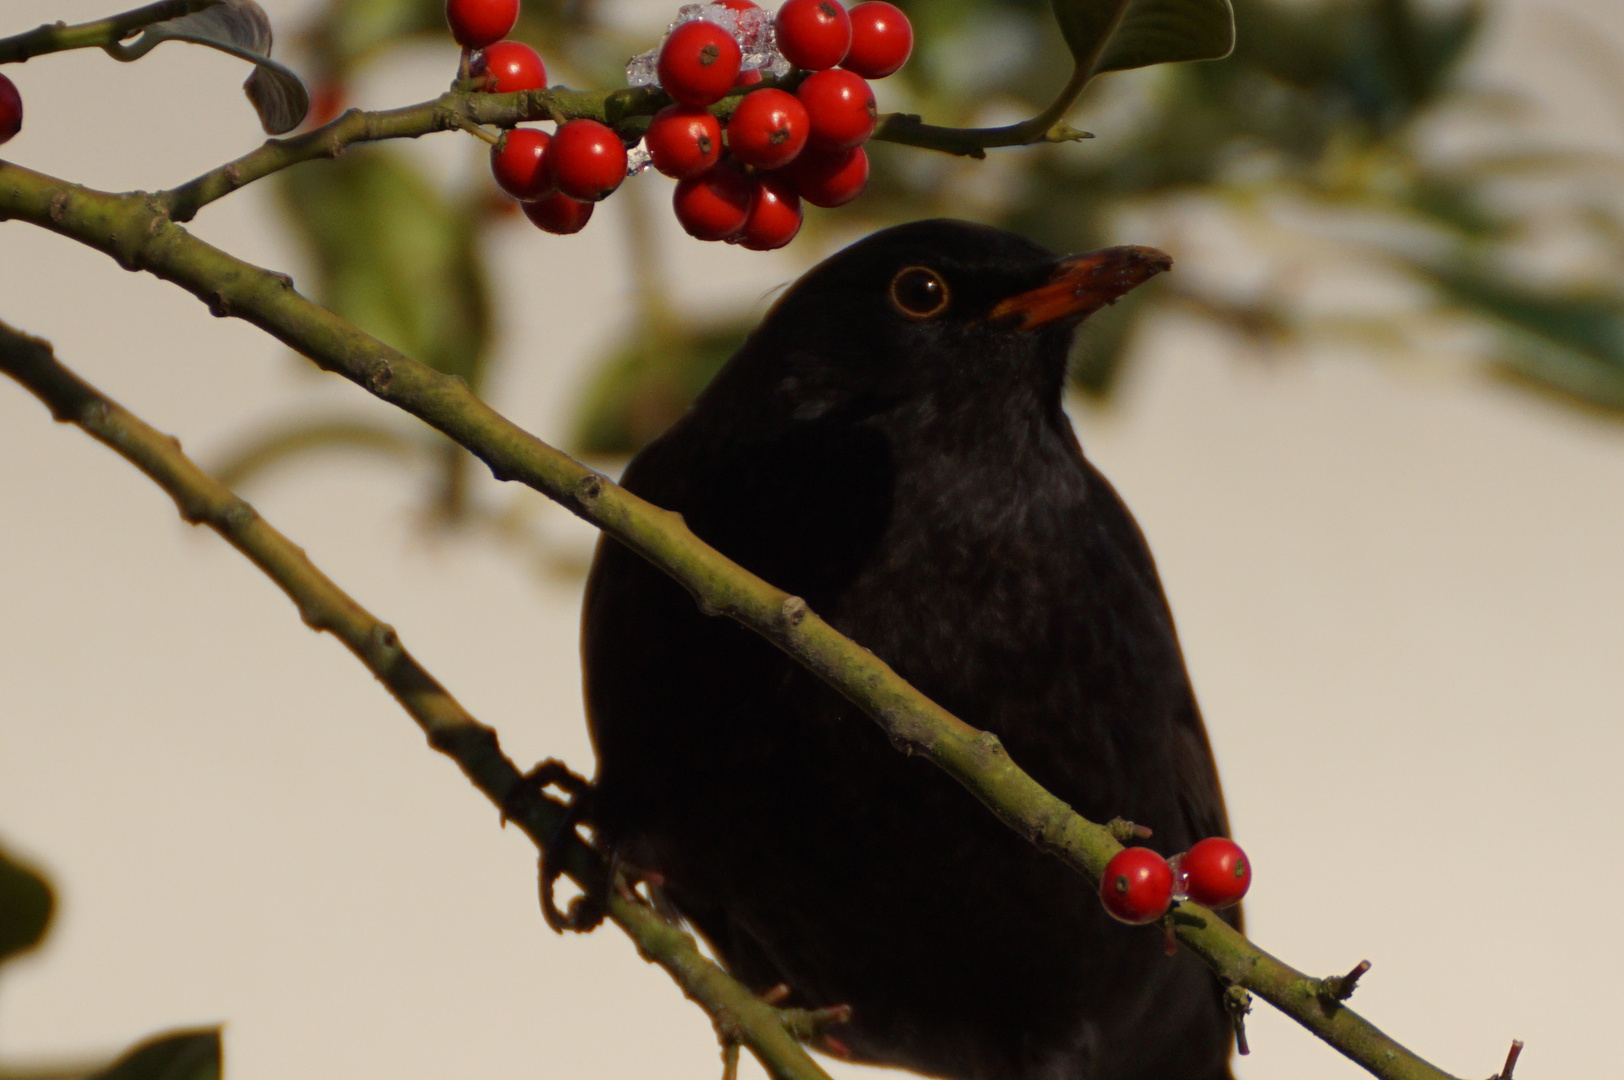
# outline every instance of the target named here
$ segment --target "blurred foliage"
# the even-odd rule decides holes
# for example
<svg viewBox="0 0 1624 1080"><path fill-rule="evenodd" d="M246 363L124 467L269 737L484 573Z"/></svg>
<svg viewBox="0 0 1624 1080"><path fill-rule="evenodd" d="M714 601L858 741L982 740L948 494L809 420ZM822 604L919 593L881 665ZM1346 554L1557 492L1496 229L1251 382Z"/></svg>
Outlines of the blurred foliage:
<svg viewBox="0 0 1624 1080"><path fill-rule="evenodd" d="M1059 251L1081 251L1115 242L1158 242L1139 226L1195 202L1230 218L1267 268L1261 286L1228 280L1223 266L1175 251L1186 271L1091 319L1079 339L1072 377L1079 392L1105 399L1119 383L1142 329L1166 311L1192 314L1263 345L1334 338L1410 346L1424 326L1465 324L1484 342L1479 362L1523 385L1601 410L1624 410L1624 290L1579 274L1531 277L1518 259L1539 215L1501 197L1508 176L1536 182L1574 176L1597 162L1548 151L1535 130L1510 123L1518 104L1473 85L1466 64L1482 40L1489 9L1480 0L1235 0L1236 49L1227 60L1170 65L1094 81L1073 116L1109 135L1090 142L1000 150L981 163L902 146L870 144L873 178L867 194L847 208L811 214L798 248L812 253L886 223L941 214L977 218L1023 233ZM488 383L490 320L482 282L482 237L504 217L496 212L485 176L470 177L464 192L437 188L384 146L303 167L284 178L285 205L321 269L318 296L367 329L479 387ZM1073 70L1067 43L1086 40L1095 0L962 0L899 0L916 25L916 56L885 85L885 99L938 125L974 126L1034 116L1050 102ZM667 298L656 255L640 255L638 300L580 404L573 450L594 455L630 454L677 417L749 328L743 314L689 318ZM409 41L433 41L446 49L448 81L456 49L443 28L441 0L328 0L301 38L322 100L342 101L345 85L369 64ZM518 36L541 50L553 81L582 86L617 86L626 56L651 45L661 26L631 36L605 19L610 0L526 0ZM1327 319L1298 293L1302 266L1342 260L1420 297L1390 312ZM1440 162L1429 138L1441 120L1473 115L1493 115L1504 137L1492 152ZM1194 47L1222 32L1211 0L1132 0L1129 17L1182 13ZM331 430L304 439L295 420L261 446L256 466L313 446L367 444L384 436ZM1604 221L1589 238L1624 254L1624 230L1612 211L1575 205L1564 209ZM634 244L652 252L649 225L633 213ZM571 240L535 234L534 240L564 258ZM1117 42L1100 59L1103 67L1129 66ZM1277 253L1296 245L1296 263Z"/></svg>
<svg viewBox="0 0 1624 1080"><path fill-rule="evenodd" d="M54 915L55 901L52 889L40 873L0 848L0 962L36 947L43 938Z"/></svg>

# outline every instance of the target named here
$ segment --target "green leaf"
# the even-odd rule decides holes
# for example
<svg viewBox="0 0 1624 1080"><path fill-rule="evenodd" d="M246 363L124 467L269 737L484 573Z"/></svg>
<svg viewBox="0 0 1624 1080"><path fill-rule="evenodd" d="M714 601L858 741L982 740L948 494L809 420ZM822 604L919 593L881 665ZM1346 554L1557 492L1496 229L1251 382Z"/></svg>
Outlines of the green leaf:
<svg viewBox="0 0 1624 1080"><path fill-rule="evenodd" d="M0 848L0 961L34 948L43 938L54 914L55 902L51 887L39 872L19 862Z"/></svg>
<svg viewBox="0 0 1624 1080"><path fill-rule="evenodd" d="M587 391L572 445L577 452L588 455L625 456L635 452L674 422L739 346L751 327L747 321L728 321L692 326L640 327L601 364L596 379Z"/></svg>
<svg viewBox="0 0 1624 1080"><path fill-rule="evenodd" d="M351 150L338 160L309 162L282 173L279 188L281 200L316 264L316 296L323 304L395 348L446 373L457 375L478 391L490 335L490 304L485 273L477 244L477 220L472 208L444 196L398 151L384 146Z"/></svg>
<svg viewBox="0 0 1624 1080"><path fill-rule="evenodd" d="M1079 68L1092 75L1164 63L1223 58L1233 50L1235 39L1234 15L1229 0L1052 0L1055 18Z"/></svg>
<svg viewBox="0 0 1624 1080"><path fill-rule="evenodd" d="M1452 306L1502 329L1500 354L1495 363L1503 374L1574 401L1612 411L1624 411L1624 295L1594 288L1529 286L1481 268L1421 268Z"/></svg>
<svg viewBox="0 0 1624 1080"><path fill-rule="evenodd" d="M178 1031L149 1038L128 1051L108 1067L92 1075L86 1080L219 1080L222 1070L222 1053L218 1027Z"/></svg>
<svg viewBox="0 0 1624 1080"><path fill-rule="evenodd" d="M300 77L271 57L273 37L269 18L255 0L224 0L220 4L188 15L151 25L132 43L108 49L116 58L127 61L136 60L164 41L177 40L212 47L256 64L243 89L259 115L264 131L275 136L291 131L302 122L309 109L309 95Z"/></svg>

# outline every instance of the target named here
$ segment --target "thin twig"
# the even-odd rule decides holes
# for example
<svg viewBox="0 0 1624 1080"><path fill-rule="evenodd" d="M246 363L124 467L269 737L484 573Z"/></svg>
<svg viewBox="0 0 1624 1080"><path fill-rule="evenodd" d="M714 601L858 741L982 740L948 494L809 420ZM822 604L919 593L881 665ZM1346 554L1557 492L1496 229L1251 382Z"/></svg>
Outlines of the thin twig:
<svg viewBox="0 0 1624 1080"><path fill-rule="evenodd" d="M222 0L160 0L154 3L104 19L71 26L62 22L43 25L32 31L0 39L0 63L23 62L34 56L80 48L110 48L144 27L193 13L215 5Z"/></svg>
<svg viewBox="0 0 1624 1080"><path fill-rule="evenodd" d="M147 196L103 194L0 161L0 216L26 220L107 253L128 269L143 269L187 289L217 314L242 317L314 361L430 424L483 460L497 479L523 481L615 537L686 587L704 612L731 618L767 638L877 721L895 745L927 758L959 782L1011 828L1097 883L1106 863L1121 847L1109 828L1082 818L1015 764L995 736L967 725L904 681L883 660L840 634L805 604L734 563L698 539L678 515L651 505L515 425L473 394L462 381L413 360L297 293L289 279L243 262L197 239L165 216L160 202ZM1386 1080L1450 1080L1445 1074L1347 1008L1324 1010L1315 980L1258 948L1209 910L1186 901L1176 915L1178 938L1224 979L1258 994L1367 1070Z"/></svg>
<svg viewBox="0 0 1624 1080"><path fill-rule="evenodd" d="M377 677L423 730L431 746L453 758L477 787L540 846L555 838L565 871L590 895L601 897L614 921L634 940L641 954L662 966L711 1017L726 1015L736 1043L747 1044L773 1075L790 1080L830 1080L798 1043L795 1034L807 1025L799 1010L779 1011L761 1000L700 954L691 936L639 901L626 899L608 887L605 861L569 830L558 830L567 809L527 782L500 748L496 732L475 719L406 649L392 628L378 620L317 568L303 551L256 513L252 507L189 460L176 440L154 429L60 364L49 344L0 323L0 368L44 402L56 420L75 424L133 464L172 496L184 521L208 526L256 565L286 593L311 629L333 633Z"/></svg>

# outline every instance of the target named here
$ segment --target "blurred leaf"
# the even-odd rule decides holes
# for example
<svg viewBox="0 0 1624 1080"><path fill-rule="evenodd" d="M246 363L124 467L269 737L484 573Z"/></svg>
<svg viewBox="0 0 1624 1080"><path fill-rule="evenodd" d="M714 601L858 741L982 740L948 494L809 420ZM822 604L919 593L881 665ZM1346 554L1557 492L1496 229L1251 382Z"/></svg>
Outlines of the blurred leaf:
<svg viewBox="0 0 1624 1080"><path fill-rule="evenodd" d="M281 173L280 197L316 264L319 302L395 348L446 373L458 375L478 392L490 333L490 306L485 273L477 244L476 216L471 209L442 195L400 152L384 147L366 147L333 160L307 163Z"/></svg>
<svg viewBox="0 0 1624 1080"><path fill-rule="evenodd" d="M17 861L0 848L0 962L33 948L43 939L54 913L55 899L51 887L39 872Z"/></svg>
<svg viewBox="0 0 1624 1080"><path fill-rule="evenodd" d="M1610 410L1624 410L1624 297L1617 293L1576 287L1543 289L1518 283L1505 276L1474 270L1429 268L1424 271L1452 305L1479 318L1491 321L1508 330L1498 364L1508 373L1587 404Z"/></svg>
<svg viewBox="0 0 1624 1080"><path fill-rule="evenodd" d="M425 446L392 426L357 417L325 420L296 419L249 437L225 456L209 470L223 485L235 487L273 467L303 455L337 449L369 451L397 460L414 459L422 454Z"/></svg>
<svg viewBox="0 0 1624 1080"><path fill-rule="evenodd" d="M221 1044L218 1027L180 1031L153 1037L137 1045L105 1069L93 1075L89 1080L219 1080L222 1070Z"/></svg>
<svg viewBox="0 0 1624 1080"><path fill-rule="evenodd" d="M264 131L275 136L291 131L301 123L309 109L309 94L297 74L270 57L273 37L270 20L256 0L224 0L220 4L188 15L151 25L129 45L117 47L114 55L123 60L136 60L164 41L174 40L209 46L256 64L243 89L259 115Z"/></svg>
<svg viewBox="0 0 1624 1080"><path fill-rule="evenodd" d="M732 320L696 326L666 327L657 332L641 327L630 342L618 348L604 361L583 402L573 447L578 453L618 457L634 453L673 423L743 341L751 326L746 320Z"/></svg>
<svg viewBox="0 0 1624 1080"><path fill-rule="evenodd" d="M1054 15L1077 64L1094 74L1172 62L1215 59L1229 55L1235 45L1235 21L1229 0L1053 0Z"/></svg>

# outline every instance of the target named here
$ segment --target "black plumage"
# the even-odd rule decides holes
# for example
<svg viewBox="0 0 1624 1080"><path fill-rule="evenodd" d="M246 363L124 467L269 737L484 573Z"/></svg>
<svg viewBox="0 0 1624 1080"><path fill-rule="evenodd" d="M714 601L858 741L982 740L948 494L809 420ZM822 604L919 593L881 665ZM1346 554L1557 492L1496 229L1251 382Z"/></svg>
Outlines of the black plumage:
<svg viewBox="0 0 1624 1080"><path fill-rule="evenodd" d="M682 514L697 536L809 605L967 723L996 732L1016 762L1081 813L1098 821L1121 816L1155 829L1151 845L1169 855L1227 827L1213 760L1152 558L1131 514L1083 455L1062 407L1066 357L1078 321L1170 264L1150 248L1119 248L1068 261L998 229L939 219L882 231L833 256L794 284L683 418L630 462L622 483L636 494ZM583 646L588 712L600 767L589 811L600 838L629 863L661 874L667 896L742 980L758 991L785 982L802 1006L852 1005L855 1018L836 1033L858 1059L960 1080L1218 1080L1229 1077L1230 1030L1216 981L1190 954L1164 955L1161 929L1114 924L1080 876L1013 833L933 765L898 754L874 722L767 642L729 621L703 616L683 588L608 537L599 548L585 599Z"/></svg>

